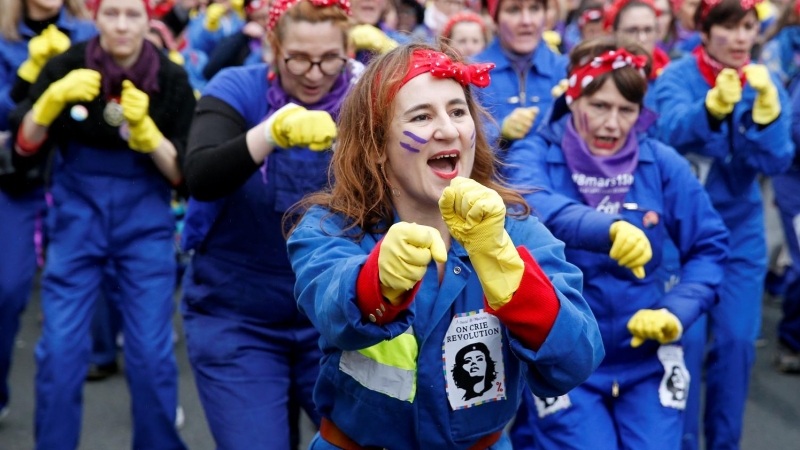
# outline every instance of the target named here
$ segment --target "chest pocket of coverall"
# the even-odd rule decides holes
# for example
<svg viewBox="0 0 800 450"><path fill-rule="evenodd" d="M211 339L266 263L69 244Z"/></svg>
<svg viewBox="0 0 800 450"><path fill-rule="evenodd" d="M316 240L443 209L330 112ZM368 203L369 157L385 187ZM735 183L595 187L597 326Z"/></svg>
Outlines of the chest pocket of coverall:
<svg viewBox="0 0 800 450"><path fill-rule="evenodd" d="M652 250L652 258L645 266L645 272L647 276L655 274L655 269L661 264L663 245L663 241L666 236L666 230L663 222L664 218L660 209L652 209L644 205L633 203L624 203L623 208L622 215L624 219L644 231L650 243ZM619 265L618 268L624 272L623 278L636 279L630 270Z"/></svg>
<svg viewBox="0 0 800 450"><path fill-rule="evenodd" d="M292 148L294 149L278 149L269 157L267 169L267 185L272 184L275 194L274 211L284 213L307 194L323 189L327 185L328 177L328 168L331 155L330 151L316 152L306 149Z"/></svg>

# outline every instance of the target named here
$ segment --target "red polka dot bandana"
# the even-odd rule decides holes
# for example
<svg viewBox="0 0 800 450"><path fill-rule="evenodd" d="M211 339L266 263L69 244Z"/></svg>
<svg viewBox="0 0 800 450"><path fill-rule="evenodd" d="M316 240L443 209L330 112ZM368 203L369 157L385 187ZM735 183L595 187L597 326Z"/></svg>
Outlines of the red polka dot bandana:
<svg viewBox="0 0 800 450"><path fill-rule="evenodd" d="M643 77L647 76L645 75L644 68L647 62L647 57L643 55L633 55L624 48L609 51L598 56L572 71L568 80L568 88L564 94L568 105L582 94L583 89L597 77L605 73L625 67L629 66L639 70Z"/></svg>
<svg viewBox="0 0 800 450"><path fill-rule="evenodd" d="M412 55L410 62L409 71L397 87L398 90L410 80L424 73L430 72L432 76L439 78L452 78L464 87L471 84L481 88L487 87L491 81L489 71L496 67L494 63L472 64L465 64L458 62L453 62L448 56L443 53L429 50L415 50Z"/></svg>
<svg viewBox="0 0 800 450"><path fill-rule="evenodd" d="M723 0L702 0L701 7L701 21L705 20L712 9L719 5ZM740 0L742 8L745 11L755 8L756 4L757 4L764 0Z"/></svg>
<svg viewBox="0 0 800 450"><path fill-rule="evenodd" d="M275 26L282 15L293 5L302 0L274 0L270 10L268 29L272 30ZM349 0L309 0L311 4L317 7L326 7L337 6L343 10L348 16L352 15Z"/></svg>

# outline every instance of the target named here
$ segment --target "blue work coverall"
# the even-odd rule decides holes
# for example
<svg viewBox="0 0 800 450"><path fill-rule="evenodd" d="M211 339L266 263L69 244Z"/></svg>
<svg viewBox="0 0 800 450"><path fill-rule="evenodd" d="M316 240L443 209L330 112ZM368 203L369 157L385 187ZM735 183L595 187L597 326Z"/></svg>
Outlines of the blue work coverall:
<svg viewBox="0 0 800 450"><path fill-rule="evenodd" d="M263 166L232 194L211 203L190 199L184 227L184 249L195 253L183 279L182 310L189 354L197 386L210 428L219 448L226 449L259 447L277 449L290 449L290 418L288 412L290 399L299 403L318 426L319 420L312 397L322 354L317 344L319 334L297 307L293 294L295 278L288 259L282 224L283 214L305 195L325 187L331 152L316 152L305 148L277 149L268 158ZM268 113L267 92L270 86L265 63L245 67L223 69L207 87L203 95L224 101L239 114L247 131L262 122Z"/></svg>
<svg viewBox="0 0 800 450"><path fill-rule="evenodd" d="M711 449L736 449L739 443L751 369L755 359L755 343L760 327L762 294L767 261L762 198L757 178L759 174L776 175L786 170L792 161L794 149L790 134L791 104L779 78L773 74L773 82L777 87L783 112L771 123L765 126L753 123L752 112L756 92L748 83L744 85L741 100L735 106L732 113L720 121L711 117L705 106L706 93L712 88L699 71L696 56L688 56L670 64L658 79L655 89L657 109L659 113L658 134L661 140L674 148L688 160L730 233L730 254L723 282L718 290L719 302L708 314L708 325L703 319L684 336L687 365L694 380L702 378L703 357L708 334L713 336L706 363L705 379L707 384L705 420L706 446ZM700 390L689 391L683 449L696 450L699 427Z"/></svg>
<svg viewBox="0 0 800 450"><path fill-rule="evenodd" d="M533 216L522 220L507 218L505 228L516 247L524 246L552 283L560 308L547 338L537 351L527 348L500 322L492 339L500 340L503 352L490 356L504 365L505 396L501 399L455 409L449 401L446 357L449 327L460 317L478 314L484 309L483 289L465 249L453 239L440 283L435 262L431 262L410 306L389 323L378 325L365 320L357 304L356 288L358 276L369 256L383 235L368 233L358 242L342 231L346 222L339 215L330 216L324 208L313 207L303 218L288 240L289 256L297 278L295 293L299 305L322 335L320 345L324 354L321 371L314 394L319 412L360 445L386 447L398 450L427 449L467 449L480 438L503 429L514 416L525 385L540 396L562 395L584 380L599 365L604 353L595 321L580 292L582 281L580 271L564 259L563 246ZM310 448L327 450L337 448L317 435ZM386 364L363 358L363 352L383 354ZM512 448L507 439L502 439L490 448L496 450ZM403 379L407 379L411 395L403 395ZM403 367L392 366L394 360L407 358ZM392 351L397 342L403 347Z"/></svg>
<svg viewBox="0 0 800 450"><path fill-rule="evenodd" d="M512 431L515 449L576 449L597 448L600 442L603 449L674 449L679 446L688 380L682 358L663 360L659 353L666 350L679 357L679 342L668 344L663 351L657 341L649 340L637 348L632 348L627 323L636 312L643 309L668 309L686 328L715 303L715 289L722 279L727 252L727 230L683 158L672 149L648 137L645 130L632 130L627 139L638 139L639 150L633 183L626 195L619 214L608 214L587 206L573 179L561 147L567 120L573 120L562 97L555 104L552 117L540 128L538 137L518 141L510 148L506 176L513 185L534 188L525 197L555 236L565 242L567 260L577 265L584 273L584 296L597 319L607 354L603 362L587 381L562 398L536 398L526 396ZM651 244L653 257L645 266L646 278L638 280L629 269L621 266L608 255L612 243L609 234L611 223L624 220L642 229ZM664 244L671 241L678 250L682 263L682 283L664 295L660 273ZM673 370L678 372L684 383L674 402L661 400Z"/></svg>

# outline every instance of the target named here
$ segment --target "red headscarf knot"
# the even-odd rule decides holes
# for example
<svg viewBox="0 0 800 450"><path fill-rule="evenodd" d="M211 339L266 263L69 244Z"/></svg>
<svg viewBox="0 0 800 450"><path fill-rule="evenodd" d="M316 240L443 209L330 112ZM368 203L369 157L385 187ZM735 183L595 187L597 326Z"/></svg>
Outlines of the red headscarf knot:
<svg viewBox="0 0 800 450"><path fill-rule="evenodd" d="M595 57L590 61L576 68L572 71L568 80L568 88L565 93L567 104L569 104L580 96L584 88L596 78L602 74L629 66L639 70L643 77L645 76L644 68L648 60L647 56L630 54L624 47L616 50L612 50Z"/></svg>
<svg viewBox="0 0 800 450"><path fill-rule="evenodd" d="M269 31L273 29L282 15L292 6L302 0L275 0L270 7L268 27ZM309 0L315 7L329 7L336 6L342 9L348 16L352 15L349 0Z"/></svg>
<svg viewBox="0 0 800 450"><path fill-rule="evenodd" d="M439 78L452 78L464 87L470 84L480 88L486 88L491 82L489 71L496 67L494 63L470 64L466 64L452 61L448 56L443 53L429 50L415 50L412 55L410 62L410 69L399 85L398 89L417 76L430 71L432 76Z"/></svg>

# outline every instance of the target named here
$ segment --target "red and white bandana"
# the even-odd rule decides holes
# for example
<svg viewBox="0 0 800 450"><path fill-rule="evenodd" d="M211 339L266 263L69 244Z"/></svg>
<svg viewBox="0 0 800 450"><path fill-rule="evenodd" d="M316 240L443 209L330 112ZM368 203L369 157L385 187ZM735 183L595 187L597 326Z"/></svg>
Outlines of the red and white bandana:
<svg viewBox="0 0 800 450"><path fill-rule="evenodd" d="M268 27L269 31L273 29L282 15L292 6L302 0L275 0L271 6ZM326 7L337 6L343 10L348 16L352 15L349 0L309 0L315 7Z"/></svg>
<svg viewBox="0 0 800 450"><path fill-rule="evenodd" d="M565 93L567 105L576 99L582 94L583 89L597 77L605 73L628 66L638 69L642 76L646 76L644 69L647 62L647 57L643 55L634 55L623 48L612 50L595 57L590 61L574 69L570 74L568 81L568 88Z"/></svg>
<svg viewBox="0 0 800 450"><path fill-rule="evenodd" d="M487 87L491 82L489 71L496 67L494 63L470 64L465 64L453 61L444 53L428 50L420 50L413 51L410 62L409 71L397 87L397 91L410 80L424 73L430 72L432 76L439 78L452 78L464 87L471 84L481 88Z"/></svg>
<svg viewBox="0 0 800 450"><path fill-rule="evenodd" d="M584 27L589 23L599 21L604 18L604 10L601 8L591 8L582 12L580 16L577 21L578 26L582 29Z"/></svg>

